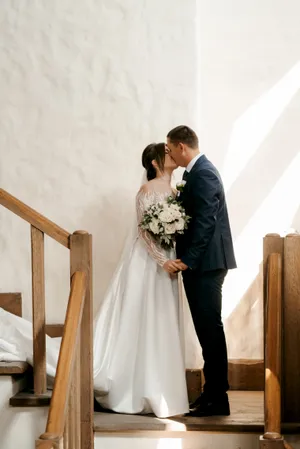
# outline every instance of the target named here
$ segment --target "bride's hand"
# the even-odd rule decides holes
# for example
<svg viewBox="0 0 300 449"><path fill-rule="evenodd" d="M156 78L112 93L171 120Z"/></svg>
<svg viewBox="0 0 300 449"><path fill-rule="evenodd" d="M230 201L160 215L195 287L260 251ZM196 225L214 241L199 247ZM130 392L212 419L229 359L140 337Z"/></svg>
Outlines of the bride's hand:
<svg viewBox="0 0 300 449"><path fill-rule="evenodd" d="M180 265L176 262L173 260L168 260L164 263L163 268L167 273L174 274L180 271Z"/></svg>
<svg viewBox="0 0 300 449"><path fill-rule="evenodd" d="M179 268L180 271L184 271L188 269L189 267L185 264L179 259L176 259L175 262Z"/></svg>

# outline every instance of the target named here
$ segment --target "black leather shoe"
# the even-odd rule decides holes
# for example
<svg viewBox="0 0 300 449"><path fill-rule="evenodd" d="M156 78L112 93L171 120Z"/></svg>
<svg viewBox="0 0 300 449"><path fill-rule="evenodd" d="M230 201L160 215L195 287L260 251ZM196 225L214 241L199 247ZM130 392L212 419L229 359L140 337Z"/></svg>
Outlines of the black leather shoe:
<svg viewBox="0 0 300 449"><path fill-rule="evenodd" d="M208 401L208 399L209 399L205 393L201 393L201 394L194 402L189 405L190 410L193 409L197 408L201 405L205 405Z"/></svg>
<svg viewBox="0 0 300 449"><path fill-rule="evenodd" d="M202 417L209 416L230 416L230 408L227 394L220 396L222 397L211 398L207 397L204 393L190 406L190 412L188 416Z"/></svg>

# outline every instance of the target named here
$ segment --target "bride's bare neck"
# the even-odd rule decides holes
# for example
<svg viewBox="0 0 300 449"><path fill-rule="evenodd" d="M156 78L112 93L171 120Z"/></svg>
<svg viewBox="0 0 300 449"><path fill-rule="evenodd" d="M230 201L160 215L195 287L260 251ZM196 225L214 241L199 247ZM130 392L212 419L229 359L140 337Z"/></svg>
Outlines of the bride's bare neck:
<svg viewBox="0 0 300 449"><path fill-rule="evenodd" d="M171 182L172 178L172 174L173 170L166 170L163 172L158 172L156 177L147 183L147 187L146 185L145 188L148 192L165 193L170 193L172 190Z"/></svg>
<svg viewBox="0 0 300 449"><path fill-rule="evenodd" d="M156 176L155 180L163 181L167 183L171 184L172 175L173 171L173 169L167 169L163 172L158 171Z"/></svg>

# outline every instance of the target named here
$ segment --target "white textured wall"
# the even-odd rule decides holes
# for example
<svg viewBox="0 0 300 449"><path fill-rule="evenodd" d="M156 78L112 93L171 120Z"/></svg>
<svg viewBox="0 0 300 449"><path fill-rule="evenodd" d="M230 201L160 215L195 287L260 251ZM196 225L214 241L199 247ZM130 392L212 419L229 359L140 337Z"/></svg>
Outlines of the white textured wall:
<svg viewBox="0 0 300 449"><path fill-rule="evenodd" d="M17 447L24 449L32 449L35 445L35 439L45 431L49 407L10 407L9 402L10 398L17 394L19 391L23 390L26 384L23 379L14 379L10 376L0 376L0 411L1 415L0 428L0 433L1 437L0 444L0 449L14 449Z"/></svg>
<svg viewBox="0 0 300 449"><path fill-rule="evenodd" d="M1 186L69 231L85 228L94 235L94 250L95 304L99 304L119 256L132 209L134 195L142 176L140 159L143 148L152 141L163 141L168 130L179 123L187 121L195 125L195 110L196 74L193 68L196 51L194 35L195 0L181 2L150 0L140 2L129 0L55 0L40 2L29 0L2 0L0 11L0 123L0 182ZM0 209L0 266L2 291L21 290L24 295L24 315L29 316L31 307L30 254L29 227L11 214ZM68 294L68 251L54 242L47 239L46 255L47 271L47 314L49 322L62 321Z"/></svg>
<svg viewBox="0 0 300 449"><path fill-rule="evenodd" d="M291 226L300 228L299 195L300 166L299 159L300 58L298 21L300 6L298 0L254 0L250 2L235 0L198 0L198 18L196 14L196 1L148 0L141 2L129 0L57 0L38 2L27 0L2 0L0 12L0 153L0 185L68 230L86 229L94 235L95 305L99 304L119 256L132 209L132 200L140 179L140 154L145 145L154 140L162 140L170 128L181 123L189 124L199 131L202 149L219 167L225 181L239 267L228 279L224 291L224 313L226 319L230 356L235 357L261 357L262 350L261 278L257 274L261 256L261 237L268 231L283 231ZM30 250L29 227L6 211L0 210L1 291L18 290L24 292L25 316L30 316ZM49 322L62 321L68 294L68 251L47 238L47 313Z"/></svg>
<svg viewBox="0 0 300 449"><path fill-rule="evenodd" d="M227 331L230 356L262 357L262 319L261 276L257 273L262 257L262 236L269 232L283 232L292 226L300 230L300 137L299 133L300 107L300 4L298 0L247 0L199 0L199 32L201 77L200 100L200 133L203 148L215 162L222 172L226 188L239 268L228 277L224 290L224 314L227 319Z"/></svg>

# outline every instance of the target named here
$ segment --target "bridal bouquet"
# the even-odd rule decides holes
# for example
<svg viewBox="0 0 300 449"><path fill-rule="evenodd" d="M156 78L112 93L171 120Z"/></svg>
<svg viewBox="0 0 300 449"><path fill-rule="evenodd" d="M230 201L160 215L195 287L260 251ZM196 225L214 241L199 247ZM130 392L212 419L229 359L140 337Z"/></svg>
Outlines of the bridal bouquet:
<svg viewBox="0 0 300 449"><path fill-rule="evenodd" d="M191 218L192 217L187 216L183 207L177 200L171 196L166 199L166 201L150 205L145 211L142 219L139 225L142 229L148 231L156 241L158 241L161 247L168 249L174 247L175 238L177 234L183 234Z"/></svg>

